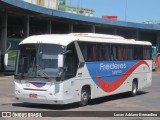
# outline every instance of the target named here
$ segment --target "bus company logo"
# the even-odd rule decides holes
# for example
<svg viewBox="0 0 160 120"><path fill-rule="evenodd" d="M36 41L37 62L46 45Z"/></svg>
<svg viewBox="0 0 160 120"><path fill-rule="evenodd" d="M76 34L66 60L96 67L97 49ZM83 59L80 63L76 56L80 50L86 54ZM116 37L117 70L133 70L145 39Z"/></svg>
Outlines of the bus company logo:
<svg viewBox="0 0 160 120"><path fill-rule="evenodd" d="M103 91L108 92L112 92L119 88L125 80L127 80L128 77L141 65L145 65L149 67L148 63L145 61L140 61L138 62L133 65L128 69L127 70L124 74L120 76L116 79L111 82L107 81L97 73L96 76L98 81L98 85L100 86ZM123 70L120 70L120 68L123 69L121 68L125 69L126 67L126 65L124 64L118 64L120 65L112 68L113 69L115 70L112 70L112 74L117 74L118 72L118 74ZM103 69L109 69L112 67L110 66L109 66L110 68L105 68L106 65L104 65L104 68L100 68ZM114 66L113 64L110 65ZM103 65L101 66L103 67Z"/></svg>
<svg viewBox="0 0 160 120"><path fill-rule="evenodd" d="M2 112L2 117L7 118L13 117L12 116L11 112Z"/></svg>
<svg viewBox="0 0 160 120"><path fill-rule="evenodd" d="M100 66L100 70L115 70L124 69L128 66L124 63L118 64L113 63L111 64L105 64L101 63Z"/></svg>

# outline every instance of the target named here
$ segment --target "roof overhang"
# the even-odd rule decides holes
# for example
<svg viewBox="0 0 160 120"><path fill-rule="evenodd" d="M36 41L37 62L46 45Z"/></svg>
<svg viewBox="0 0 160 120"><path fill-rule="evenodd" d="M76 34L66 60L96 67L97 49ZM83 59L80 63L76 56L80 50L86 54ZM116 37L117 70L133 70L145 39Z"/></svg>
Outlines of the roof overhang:
<svg viewBox="0 0 160 120"><path fill-rule="evenodd" d="M3 11L7 11L9 13L24 15L37 16L51 17L59 19L63 19L67 20L80 21L81 23L85 23L99 25L106 25L110 26L121 27L137 29L151 30L158 31L160 30L160 25L152 25L137 23L128 22L120 21L108 20L100 18L84 16L76 14L69 13L56 10L49 9L47 8L32 4L26 2L21 0L0 0L0 10Z"/></svg>

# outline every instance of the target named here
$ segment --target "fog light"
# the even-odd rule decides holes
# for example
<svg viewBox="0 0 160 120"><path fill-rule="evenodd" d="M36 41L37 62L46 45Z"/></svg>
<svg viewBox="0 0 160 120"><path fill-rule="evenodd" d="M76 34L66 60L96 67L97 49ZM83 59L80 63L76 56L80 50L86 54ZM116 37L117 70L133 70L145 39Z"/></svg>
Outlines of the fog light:
<svg viewBox="0 0 160 120"><path fill-rule="evenodd" d="M50 96L56 96L58 94L56 93L49 93Z"/></svg>
<svg viewBox="0 0 160 120"><path fill-rule="evenodd" d="M15 90L16 95L17 94L20 94L20 91L19 90Z"/></svg>

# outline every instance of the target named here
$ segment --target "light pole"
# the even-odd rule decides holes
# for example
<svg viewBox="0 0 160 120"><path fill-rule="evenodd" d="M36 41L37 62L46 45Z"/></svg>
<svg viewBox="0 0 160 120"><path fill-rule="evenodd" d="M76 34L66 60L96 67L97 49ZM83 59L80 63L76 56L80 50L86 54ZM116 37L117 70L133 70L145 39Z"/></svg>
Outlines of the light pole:
<svg viewBox="0 0 160 120"><path fill-rule="evenodd" d="M125 9L125 22L127 19L127 0L126 0Z"/></svg>

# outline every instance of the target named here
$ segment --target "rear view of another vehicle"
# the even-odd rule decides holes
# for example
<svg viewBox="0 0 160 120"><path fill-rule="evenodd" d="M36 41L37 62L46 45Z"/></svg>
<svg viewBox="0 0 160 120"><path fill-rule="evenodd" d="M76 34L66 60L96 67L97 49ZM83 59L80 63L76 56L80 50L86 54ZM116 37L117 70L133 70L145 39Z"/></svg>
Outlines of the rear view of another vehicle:
<svg viewBox="0 0 160 120"><path fill-rule="evenodd" d="M157 47L156 46L152 46L152 70L155 71L156 70L157 62Z"/></svg>

